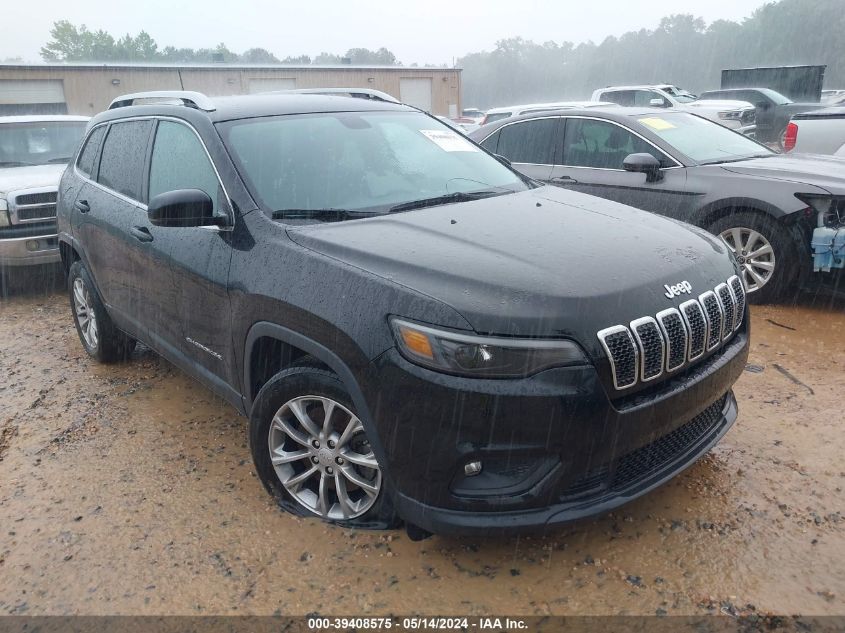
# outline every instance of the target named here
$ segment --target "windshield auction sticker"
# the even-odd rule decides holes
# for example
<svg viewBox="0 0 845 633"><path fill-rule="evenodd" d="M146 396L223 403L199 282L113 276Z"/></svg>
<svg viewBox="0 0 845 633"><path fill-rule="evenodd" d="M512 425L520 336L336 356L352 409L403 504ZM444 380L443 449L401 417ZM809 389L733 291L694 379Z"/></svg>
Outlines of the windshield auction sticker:
<svg viewBox="0 0 845 633"><path fill-rule="evenodd" d="M421 133L445 151L450 152L478 152L478 148L471 143L456 132L449 130L428 130L422 129Z"/></svg>
<svg viewBox="0 0 845 633"><path fill-rule="evenodd" d="M662 130L672 129L676 127L675 125L664 119L657 117L648 117L639 119L639 122L655 130L661 131Z"/></svg>

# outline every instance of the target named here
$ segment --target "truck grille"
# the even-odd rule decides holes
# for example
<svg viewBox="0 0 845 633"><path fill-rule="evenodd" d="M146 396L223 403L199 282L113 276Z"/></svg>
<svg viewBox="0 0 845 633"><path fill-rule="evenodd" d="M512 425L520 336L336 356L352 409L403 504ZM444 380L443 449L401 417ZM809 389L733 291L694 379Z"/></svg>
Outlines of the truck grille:
<svg viewBox="0 0 845 633"><path fill-rule="evenodd" d="M45 221L56 217L57 190L50 188L39 188L41 189L23 190L10 193L8 200L11 224L25 224Z"/></svg>
<svg viewBox="0 0 845 633"><path fill-rule="evenodd" d="M609 359L615 390L630 388L639 382L646 382L656 379L665 372L675 372L702 356L705 351L712 351L729 338L742 325L746 303L744 286L738 276L733 276L725 283L720 283L714 290L703 293L696 299L684 302L679 309L671 308L656 314L657 318L643 317L630 322L630 327L618 325L598 331L597 335Z"/></svg>

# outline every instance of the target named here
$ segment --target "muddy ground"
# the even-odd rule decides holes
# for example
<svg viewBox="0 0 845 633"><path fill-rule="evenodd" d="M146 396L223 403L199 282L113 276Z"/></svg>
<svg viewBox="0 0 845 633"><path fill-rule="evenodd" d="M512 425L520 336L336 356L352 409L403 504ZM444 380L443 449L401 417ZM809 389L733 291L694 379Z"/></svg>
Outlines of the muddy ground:
<svg viewBox="0 0 845 633"><path fill-rule="evenodd" d="M845 303L810 301L796 307L753 307L753 345L747 370L735 388L741 406L739 422L710 454L675 480L615 513L573 525L546 536L511 538L440 538L412 543L402 531L379 533L345 530L287 515L275 506L256 479L248 451L245 419L211 393L143 347L127 363L105 367L90 361L80 346L60 283L45 293L35 283L0 299L0 614L356 614L550 614L845 613L845 416L843 412Z"/></svg>

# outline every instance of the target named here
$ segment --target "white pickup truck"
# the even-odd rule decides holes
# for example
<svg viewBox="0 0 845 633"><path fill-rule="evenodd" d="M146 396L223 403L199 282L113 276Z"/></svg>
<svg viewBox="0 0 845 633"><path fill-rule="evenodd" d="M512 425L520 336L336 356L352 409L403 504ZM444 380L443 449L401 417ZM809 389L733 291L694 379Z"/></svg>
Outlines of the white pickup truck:
<svg viewBox="0 0 845 633"><path fill-rule="evenodd" d="M694 95L671 84L661 84L657 85L615 86L594 90L591 101L612 102L622 106L668 108L688 111L713 121L740 133L753 136L756 129L756 110L754 105L745 101L727 100L700 100Z"/></svg>
<svg viewBox="0 0 845 633"><path fill-rule="evenodd" d="M845 107L832 107L824 109L795 114L787 126L784 136L784 151L788 152L822 154L845 157Z"/></svg>
<svg viewBox="0 0 845 633"><path fill-rule="evenodd" d="M58 186L61 176L83 136L89 118L81 116L54 115L0 116L0 272L7 267L54 263L60 261L56 223L56 203Z"/></svg>

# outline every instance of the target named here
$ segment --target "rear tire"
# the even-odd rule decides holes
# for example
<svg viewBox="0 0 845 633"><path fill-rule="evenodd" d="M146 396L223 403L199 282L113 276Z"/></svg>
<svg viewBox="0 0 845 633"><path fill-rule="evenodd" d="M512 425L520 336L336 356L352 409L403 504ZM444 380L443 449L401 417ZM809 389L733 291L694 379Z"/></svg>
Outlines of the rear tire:
<svg viewBox="0 0 845 633"><path fill-rule="evenodd" d="M68 286L70 302L75 325L82 345L88 354L102 363L110 363L127 359L135 348L136 342L118 329L113 323L98 294L87 269L81 261L77 260L71 265L68 275Z"/></svg>
<svg viewBox="0 0 845 633"><path fill-rule="evenodd" d="M337 375L328 370L306 365L292 367L282 371L269 380L258 393L250 417L250 446L257 473L265 487L286 510L301 516L312 516L347 527L386 529L398 526L398 518L393 507L388 482L370 446L369 439L357 415L351 398Z"/></svg>
<svg viewBox="0 0 845 633"><path fill-rule="evenodd" d="M768 215L751 211L738 211L717 220L708 227L709 231L720 237L733 252L739 264L747 291L749 303L771 303L781 300L790 292L795 292L794 284L798 277L798 258L796 246L785 227Z"/></svg>

